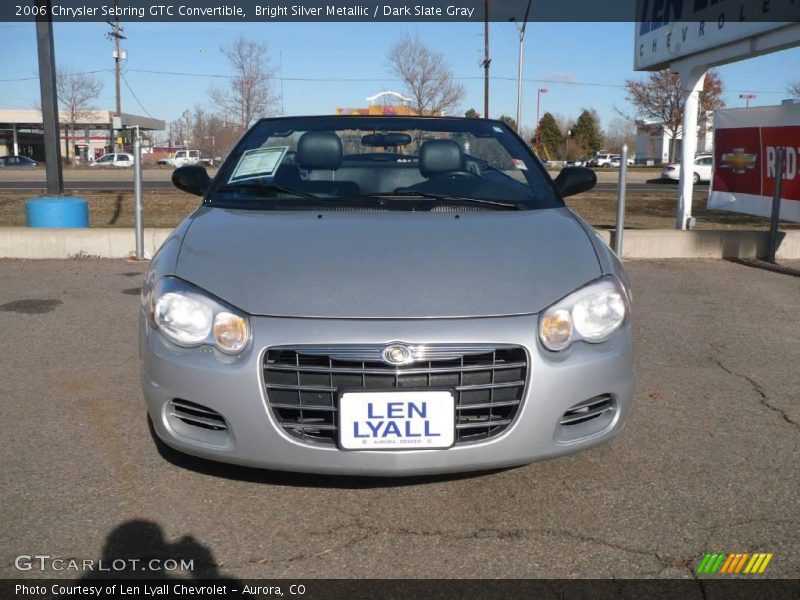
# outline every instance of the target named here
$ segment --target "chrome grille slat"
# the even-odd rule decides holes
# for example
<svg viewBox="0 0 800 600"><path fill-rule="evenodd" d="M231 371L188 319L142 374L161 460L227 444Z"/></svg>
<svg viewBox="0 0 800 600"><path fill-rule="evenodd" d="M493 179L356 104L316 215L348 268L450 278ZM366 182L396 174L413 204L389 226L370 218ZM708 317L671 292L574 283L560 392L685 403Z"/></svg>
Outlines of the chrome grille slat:
<svg viewBox="0 0 800 600"><path fill-rule="evenodd" d="M285 428L300 430L323 430L334 431L338 428L334 425L325 424L303 423L298 423L282 422L282 421L278 423Z"/></svg>
<svg viewBox="0 0 800 600"><path fill-rule="evenodd" d="M322 386L315 386L279 384L267 384L267 389L288 390L296 390L308 392L314 392L333 393L338 391L338 387ZM524 381L512 381L514 382L465 385L460 385L453 388L457 391L473 391L485 389L489 390L501 388L508 388L524 386ZM394 375L396 379L394 387L398 389L397 380L397 375L390 371L384 373Z"/></svg>
<svg viewBox="0 0 800 600"><path fill-rule="evenodd" d="M333 371L344 374L385 374L387 369L365 369L345 367L326 367L282 365L266 365L265 370L290 372L299 371L304 372L329 373ZM477 371L505 370L517 368L523 368L528 365L524 362L514 362L512 363L504 363L493 365L467 365L459 368L464 371L472 372ZM407 369L401 368L397 371L400 376L405 375L452 372L453 368L443 367L434 367L430 368L419 368Z"/></svg>
<svg viewBox="0 0 800 600"><path fill-rule="evenodd" d="M610 395L601 395L587 400L572 407L561 416L560 425L566 426L575 425L595 419L610 411L615 410L615 406Z"/></svg>
<svg viewBox="0 0 800 600"><path fill-rule="evenodd" d="M568 425L596 418L606 412L613 410L613 406L605 406L596 409L584 412L578 412L571 415L569 417L565 416L560 421L562 425Z"/></svg>
<svg viewBox="0 0 800 600"><path fill-rule="evenodd" d="M292 410L298 410L301 408L307 411L338 411L338 407L333 406L304 404L302 405L298 404L278 403L270 403L273 408Z"/></svg>
<svg viewBox="0 0 800 600"><path fill-rule="evenodd" d="M213 418L219 418L219 414L212 410L202 406L194 404L189 404L183 401L177 400L173 400L172 403L173 407L179 410L185 410L192 411L204 414L209 416Z"/></svg>
<svg viewBox="0 0 800 600"><path fill-rule="evenodd" d="M195 403L180 399L172 399L167 406L167 415L186 424L205 429L220 431L228 428L227 424L222 416L212 409Z"/></svg>
<svg viewBox="0 0 800 600"><path fill-rule="evenodd" d="M526 351L520 346L504 344L458 344L426 345L392 342L385 345L299 346L269 348L263 355L263 376L269 406L279 425L288 433L307 443L335 445L338 439L338 397L343 391L356 392L399 389L429 390L449 390L454 392L456 407L456 444L486 440L504 431L516 418L524 397L528 376L528 359ZM404 345L412 351L413 359L410 363L397 366L383 362L383 348L396 343Z"/></svg>
<svg viewBox="0 0 800 600"><path fill-rule="evenodd" d="M471 429L485 427L489 426L493 427L498 426L505 426L509 425L513 421L510 419L504 419L500 420L487 420L478 422L470 423L456 423L456 430Z"/></svg>

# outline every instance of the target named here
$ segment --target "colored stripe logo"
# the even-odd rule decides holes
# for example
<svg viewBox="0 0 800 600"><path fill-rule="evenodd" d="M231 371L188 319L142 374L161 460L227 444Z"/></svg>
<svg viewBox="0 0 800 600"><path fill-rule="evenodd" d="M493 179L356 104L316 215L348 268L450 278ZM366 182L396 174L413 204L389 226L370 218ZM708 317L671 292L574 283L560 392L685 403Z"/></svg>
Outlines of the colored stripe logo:
<svg viewBox="0 0 800 600"><path fill-rule="evenodd" d="M697 568L696 574L763 574L774 555L773 553L706 553Z"/></svg>

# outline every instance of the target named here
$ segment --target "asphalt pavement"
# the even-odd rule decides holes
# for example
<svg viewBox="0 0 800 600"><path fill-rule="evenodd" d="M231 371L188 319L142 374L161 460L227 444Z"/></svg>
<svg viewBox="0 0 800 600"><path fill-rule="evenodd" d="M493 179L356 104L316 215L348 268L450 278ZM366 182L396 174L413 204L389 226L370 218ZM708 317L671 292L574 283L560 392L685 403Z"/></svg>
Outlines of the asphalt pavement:
<svg viewBox="0 0 800 600"><path fill-rule="evenodd" d="M800 572L800 407L797 390L797 366L800 362L799 277L724 261L665 261L629 263L634 290L638 383L634 407L625 430L613 442L577 455L496 472L420 479L359 479L288 474L219 466L158 450L148 431L138 379L136 321L143 264L111 260L0 261L0 325L4 346L0 369L3 442L0 446L0 577L79 577L81 573L14 569L16 556L37 554L79 559L157 556L194 560L195 575L243 577L690 577L705 552L774 552L767 576L796 578Z"/></svg>

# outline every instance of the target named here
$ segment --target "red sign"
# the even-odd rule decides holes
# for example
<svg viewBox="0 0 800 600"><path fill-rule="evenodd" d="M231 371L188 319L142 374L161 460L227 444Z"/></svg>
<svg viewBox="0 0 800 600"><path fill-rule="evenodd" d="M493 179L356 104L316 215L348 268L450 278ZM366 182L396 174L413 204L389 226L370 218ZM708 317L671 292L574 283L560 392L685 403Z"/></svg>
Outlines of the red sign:
<svg viewBox="0 0 800 600"><path fill-rule="evenodd" d="M717 129L715 133L715 163L713 191L746 194L771 198L774 192L777 150L781 147L785 149L782 189L782 199L800 201L800 172L798 172L798 161L800 153L800 126L778 126L774 127L748 127Z"/></svg>

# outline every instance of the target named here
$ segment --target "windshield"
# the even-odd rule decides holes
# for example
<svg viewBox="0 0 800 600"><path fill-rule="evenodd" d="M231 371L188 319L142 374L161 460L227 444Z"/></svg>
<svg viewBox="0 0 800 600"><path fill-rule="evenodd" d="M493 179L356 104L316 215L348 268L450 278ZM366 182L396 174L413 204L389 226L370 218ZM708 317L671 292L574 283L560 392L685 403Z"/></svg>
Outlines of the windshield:
<svg viewBox="0 0 800 600"><path fill-rule="evenodd" d="M547 174L526 145L504 124L491 120L446 118L329 116L264 119L248 131L223 164L206 199L206 203L215 206L247 208L344 206L356 203L394 210L434 210L445 204L469 205L479 210L554 208L564 205L554 192Z"/></svg>

